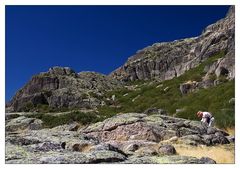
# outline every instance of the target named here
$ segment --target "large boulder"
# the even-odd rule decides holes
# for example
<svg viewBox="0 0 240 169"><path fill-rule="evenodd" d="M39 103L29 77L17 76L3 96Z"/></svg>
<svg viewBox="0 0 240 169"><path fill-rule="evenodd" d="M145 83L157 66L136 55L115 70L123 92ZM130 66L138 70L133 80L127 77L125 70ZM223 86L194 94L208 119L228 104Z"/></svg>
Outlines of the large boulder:
<svg viewBox="0 0 240 169"><path fill-rule="evenodd" d="M7 123L5 128L7 132L12 132L20 130L29 129L34 130L38 130L42 128L42 123L44 123L40 120L35 118L28 118L24 116L20 116L20 117L15 118L11 120Z"/></svg>

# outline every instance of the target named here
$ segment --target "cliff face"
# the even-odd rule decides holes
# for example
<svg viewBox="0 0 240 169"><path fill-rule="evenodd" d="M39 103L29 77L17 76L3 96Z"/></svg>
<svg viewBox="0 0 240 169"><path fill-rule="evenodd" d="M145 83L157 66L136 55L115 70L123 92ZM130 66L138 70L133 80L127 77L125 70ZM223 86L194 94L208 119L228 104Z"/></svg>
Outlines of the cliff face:
<svg viewBox="0 0 240 169"><path fill-rule="evenodd" d="M157 79L162 81L163 80L167 80L182 75L186 71L199 65L203 61L217 53L221 51L225 52L226 56L215 69L220 69L220 67L224 67L228 71L228 75L227 75L230 79L235 77L234 66L234 49L235 39L234 41L235 33L235 22L234 7L232 6L226 16L226 17L207 27L205 29L200 36L192 38L177 40L172 42L156 43L139 51L134 55L129 58L125 64L116 70L112 72L109 76L122 81L147 80Z"/></svg>
<svg viewBox="0 0 240 169"><path fill-rule="evenodd" d="M106 91L117 88L121 85L117 81L98 73L92 72L87 72L75 73L71 68L54 67L50 68L48 72L40 73L39 75L33 76L29 82L21 89L17 93L8 105L10 107L15 111L23 111L29 106L35 106L39 104L43 104L48 105L51 107L60 108L64 107L71 108L77 107L78 108L84 108L88 107L93 108L102 103L98 98Z"/></svg>

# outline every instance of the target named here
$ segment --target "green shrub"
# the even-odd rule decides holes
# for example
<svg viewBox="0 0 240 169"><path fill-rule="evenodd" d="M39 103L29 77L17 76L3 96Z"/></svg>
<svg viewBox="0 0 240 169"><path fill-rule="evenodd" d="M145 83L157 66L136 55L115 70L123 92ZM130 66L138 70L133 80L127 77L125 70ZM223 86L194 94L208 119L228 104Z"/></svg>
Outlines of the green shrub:
<svg viewBox="0 0 240 169"><path fill-rule="evenodd" d="M28 112L34 109L34 104L30 101L26 103L21 107L20 111L27 112Z"/></svg>

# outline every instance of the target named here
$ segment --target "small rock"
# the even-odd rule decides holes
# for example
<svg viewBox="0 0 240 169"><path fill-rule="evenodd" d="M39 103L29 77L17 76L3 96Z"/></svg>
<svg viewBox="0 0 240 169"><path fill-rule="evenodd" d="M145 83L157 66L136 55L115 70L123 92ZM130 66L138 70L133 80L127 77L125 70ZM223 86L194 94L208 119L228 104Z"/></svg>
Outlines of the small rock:
<svg viewBox="0 0 240 169"><path fill-rule="evenodd" d="M130 144L128 145L124 148L124 152L126 152L130 151L134 152L139 149L139 145L132 143L134 144Z"/></svg>
<svg viewBox="0 0 240 169"><path fill-rule="evenodd" d="M235 98L232 98L229 100L229 104L234 104L235 102Z"/></svg>
<svg viewBox="0 0 240 169"><path fill-rule="evenodd" d="M215 163L217 162L212 159L208 157L203 157L199 160L204 164L217 164Z"/></svg>
<svg viewBox="0 0 240 169"><path fill-rule="evenodd" d="M167 114L166 110L162 109L158 109L154 107L155 108L149 108L144 111L144 114L151 115L149 114L154 114L167 115Z"/></svg>
<svg viewBox="0 0 240 169"><path fill-rule="evenodd" d="M226 137L222 136L217 136L213 138L212 141L213 144L229 144L230 142Z"/></svg>
<svg viewBox="0 0 240 169"><path fill-rule="evenodd" d="M90 148L90 152L95 151L104 151L102 150L109 151L114 151L122 154L126 156L127 156L123 151L119 149L119 148L107 143L100 143L100 144L93 146Z"/></svg>
<svg viewBox="0 0 240 169"><path fill-rule="evenodd" d="M218 67L215 72L215 73L217 77L221 76L225 76L230 72L224 67Z"/></svg>
<svg viewBox="0 0 240 169"><path fill-rule="evenodd" d="M180 86L180 90L182 94L187 94L191 88L191 85L189 84L181 84Z"/></svg>
<svg viewBox="0 0 240 169"><path fill-rule="evenodd" d="M179 113L184 112L186 110L182 108L183 109L176 109L176 114Z"/></svg>
<svg viewBox="0 0 240 169"><path fill-rule="evenodd" d="M79 144L81 143L77 143L73 145L72 148L73 151L84 152L88 152L90 149L92 145L88 144L89 143L85 143Z"/></svg>
<svg viewBox="0 0 240 169"><path fill-rule="evenodd" d="M214 80L214 86L216 86L222 83L219 79L215 79L217 80Z"/></svg>
<svg viewBox="0 0 240 169"><path fill-rule="evenodd" d="M235 136L226 136L226 137L230 143L234 143L235 141Z"/></svg>
<svg viewBox="0 0 240 169"><path fill-rule="evenodd" d="M215 136L218 136L223 137L225 135L221 132L217 132L216 131Z"/></svg>
<svg viewBox="0 0 240 169"><path fill-rule="evenodd" d="M208 127L207 130L207 134L215 134L217 132L216 128L210 127Z"/></svg>
<svg viewBox="0 0 240 169"><path fill-rule="evenodd" d="M165 93L166 92L169 90L169 87L167 87L163 89Z"/></svg>
<svg viewBox="0 0 240 169"><path fill-rule="evenodd" d="M56 143L50 142L43 142L45 143L41 143L34 145L30 146L30 149L35 152L37 151L41 151L45 152L48 151L52 151L62 149L61 145Z"/></svg>
<svg viewBox="0 0 240 169"><path fill-rule="evenodd" d="M200 136L198 135L188 135L181 137L178 139L184 143L184 144L193 145L195 146L199 144L203 144L204 143Z"/></svg>
<svg viewBox="0 0 240 169"><path fill-rule="evenodd" d="M214 136L215 135L212 134L208 135L202 135L204 143L208 146L212 145L212 140Z"/></svg>
<svg viewBox="0 0 240 169"><path fill-rule="evenodd" d="M177 132L173 130L167 129L169 130L164 130L160 132L161 138L163 138L163 140L167 140L171 138L176 136L177 134Z"/></svg>
<svg viewBox="0 0 240 169"><path fill-rule="evenodd" d="M75 122L71 124L70 123L69 130L70 131L77 131L79 129L80 125L79 123Z"/></svg>
<svg viewBox="0 0 240 169"><path fill-rule="evenodd" d="M159 153L163 155L172 155L176 154L176 150L174 146L168 144L166 145L161 145L158 150Z"/></svg>
<svg viewBox="0 0 240 169"><path fill-rule="evenodd" d="M178 130L180 138L182 136L191 135L198 134L198 132L194 130L188 128L182 127L179 129Z"/></svg>
<svg viewBox="0 0 240 169"><path fill-rule="evenodd" d="M142 147L136 151L136 154L139 156L153 156L158 154L158 152L156 151L157 150L152 147Z"/></svg>
<svg viewBox="0 0 240 169"><path fill-rule="evenodd" d="M162 115L167 115L168 114L166 110L162 109L158 109L158 113Z"/></svg>
<svg viewBox="0 0 240 169"><path fill-rule="evenodd" d="M176 142L178 139L178 137L176 136L173 137L168 140L168 141L172 142Z"/></svg>
<svg viewBox="0 0 240 169"><path fill-rule="evenodd" d="M31 130L39 130L43 128L43 121L39 119L36 119L36 121L35 119L33 123L30 123L29 128Z"/></svg>
<svg viewBox="0 0 240 169"><path fill-rule="evenodd" d="M158 109L154 107L155 108L149 108L144 111L144 114L148 114L146 115L158 113Z"/></svg>

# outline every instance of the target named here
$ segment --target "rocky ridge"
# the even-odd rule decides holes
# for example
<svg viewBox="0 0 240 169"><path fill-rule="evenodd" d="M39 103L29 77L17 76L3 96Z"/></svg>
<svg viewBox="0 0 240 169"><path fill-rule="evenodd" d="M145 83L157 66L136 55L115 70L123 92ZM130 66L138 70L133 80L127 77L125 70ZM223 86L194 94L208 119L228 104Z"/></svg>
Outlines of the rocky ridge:
<svg viewBox="0 0 240 169"><path fill-rule="evenodd" d="M177 40L170 42L156 43L139 51L134 55L129 58L125 64L110 74L110 77L123 81L150 80L157 79L161 81L168 80L181 75L188 70L197 66L202 62L208 58L221 51L225 51L225 57L216 61L213 65L208 68L205 79L210 74L215 73L218 78L221 75L226 75L229 79L233 79L235 76L234 51L235 39L235 22L234 7L232 6L226 16L226 17L207 27L205 29L200 36L196 37Z"/></svg>
<svg viewBox="0 0 240 169"><path fill-rule="evenodd" d="M44 72L32 77L30 81L21 89L19 90L7 106L9 111L27 111L26 109L30 109L35 106L40 105L46 105L55 108L93 108L103 103L100 99L104 92L114 89L119 88L122 84L104 75L98 73L92 72L83 72L77 73L73 70L67 67L54 67L50 68L48 72Z"/></svg>
<svg viewBox="0 0 240 169"><path fill-rule="evenodd" d="M228 133L216 128L209 128L197 121L192 121L184 119L171 117L166 115L156 114L149 115L136 113L130 113L126 114L121 114L97 123L81 128L76 123L68 124L49 129L43 129L38 124L38 128L33 127L37 119L27 118L22 116L12 120L7 124L6 149L6 163L58 163L56 164L65 163L151 163L159 164L160 163L217 163L213 160L206 157L199 159L194 157L178 155L176 150L172 144L175 143L193 145L191 146L204 145L228 144L233 140L228 138ZM15 127L18 120L18 128Z"/></svg>

